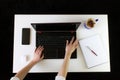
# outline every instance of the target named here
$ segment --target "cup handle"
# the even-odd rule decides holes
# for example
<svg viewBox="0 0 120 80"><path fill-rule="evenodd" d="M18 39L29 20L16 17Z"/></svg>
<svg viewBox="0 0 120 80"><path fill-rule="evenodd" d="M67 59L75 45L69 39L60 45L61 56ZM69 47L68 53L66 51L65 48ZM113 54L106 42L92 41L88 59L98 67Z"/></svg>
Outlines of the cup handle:
<svg viewBox="0 0 120 80"><path fill-rule="evenodd" d="M95 22L98 22L98 19L95 19Z"/></svg>

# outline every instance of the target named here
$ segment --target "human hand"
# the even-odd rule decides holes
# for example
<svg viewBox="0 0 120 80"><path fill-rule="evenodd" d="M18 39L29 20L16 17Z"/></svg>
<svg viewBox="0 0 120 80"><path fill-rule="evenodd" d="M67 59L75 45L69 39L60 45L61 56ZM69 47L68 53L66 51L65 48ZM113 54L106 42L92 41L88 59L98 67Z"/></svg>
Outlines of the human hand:
<svg viewBox="0 0 120 80"><path fill-rule="evenodd" d="M66 50L65 48L66 53L65 56L71 57L72 53L74 52L78 45L78 41L77 38L74 42L74 38L73 36L70 42L67 41L69 40L66 40Z"/></svg>
<svg viewBox="0 0 120 80"><path fill-rule="evenodd" d="M42 55L42 51L44 50L43 46L39 46L39 47L35 49L34 56L32 61L36 63L40 61L44 58L44 55Z"/></svg>

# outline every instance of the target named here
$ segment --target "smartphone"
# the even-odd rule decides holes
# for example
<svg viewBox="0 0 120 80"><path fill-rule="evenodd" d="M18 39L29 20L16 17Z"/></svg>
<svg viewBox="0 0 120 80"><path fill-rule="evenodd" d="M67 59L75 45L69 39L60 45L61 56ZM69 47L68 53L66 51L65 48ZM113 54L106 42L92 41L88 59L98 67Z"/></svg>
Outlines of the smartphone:
<svg viewBox="0 0 120 80"><path fill-rule="evenodd" d="M30 43L30 28L22 28L22 45L29 45Z"/></svg>

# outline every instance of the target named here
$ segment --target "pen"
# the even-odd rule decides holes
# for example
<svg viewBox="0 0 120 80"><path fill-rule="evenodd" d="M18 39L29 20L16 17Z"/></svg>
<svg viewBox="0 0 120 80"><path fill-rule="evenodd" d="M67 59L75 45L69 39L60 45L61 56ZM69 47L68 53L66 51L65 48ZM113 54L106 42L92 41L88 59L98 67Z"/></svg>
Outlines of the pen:
<svg viewBox="0 0 120 80"><path fill-rule="evenodd" d="M95 55L98 56L89 46L85 46Z"/></svg>

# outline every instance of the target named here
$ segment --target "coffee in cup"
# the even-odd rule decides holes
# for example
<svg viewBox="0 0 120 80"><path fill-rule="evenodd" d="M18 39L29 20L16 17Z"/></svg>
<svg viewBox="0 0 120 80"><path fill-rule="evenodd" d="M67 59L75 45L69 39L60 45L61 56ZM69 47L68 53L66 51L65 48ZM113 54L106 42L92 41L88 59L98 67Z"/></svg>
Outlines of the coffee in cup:
<svg viewBox="0 0 120 80"><path fill-rule="evenodd" d="M90 29L94 27L96 23L97 20L98 22L98 19L95 20L91 18L90 18L84 23L84 27L88 29Z"/></svg>

